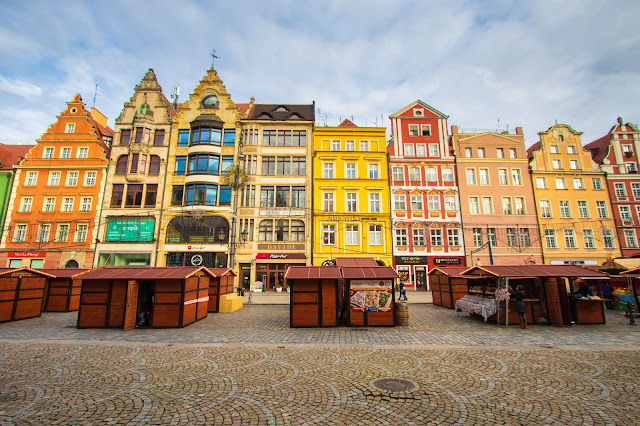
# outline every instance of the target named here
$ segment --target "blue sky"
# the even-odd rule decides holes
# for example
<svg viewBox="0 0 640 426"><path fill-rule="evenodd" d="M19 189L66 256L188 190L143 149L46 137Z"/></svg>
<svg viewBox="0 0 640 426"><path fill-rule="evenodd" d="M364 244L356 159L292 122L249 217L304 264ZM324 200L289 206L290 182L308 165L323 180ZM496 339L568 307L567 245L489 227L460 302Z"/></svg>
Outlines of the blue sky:
<svg viewBox="0 0 640 426"><path fill-rule="evenodd" d="M76 92L81 94L87 106L92 107L96 82L99 86L95 106L108 117L110 127L148 69L153 68L168 98L172 85L181 85L181 100L185 100L211 65L211 51L217 50L216 68L235 102L247 102L253 95L258 103L316 103L318 124L335 125L346 116L359 125L389 125L388 116L418 98L450 116L449 124L465 128L490 129L523 126L528 147L539 139L537 134L559 121L583 133L583 144L606 134L618 116L631 123L640 123L640 34L638 27L640 4L637 0L619 1L349 1L174 1L134 2L26 1L2 0L0 20L0 143L32 144L44 132Z"/></svg>

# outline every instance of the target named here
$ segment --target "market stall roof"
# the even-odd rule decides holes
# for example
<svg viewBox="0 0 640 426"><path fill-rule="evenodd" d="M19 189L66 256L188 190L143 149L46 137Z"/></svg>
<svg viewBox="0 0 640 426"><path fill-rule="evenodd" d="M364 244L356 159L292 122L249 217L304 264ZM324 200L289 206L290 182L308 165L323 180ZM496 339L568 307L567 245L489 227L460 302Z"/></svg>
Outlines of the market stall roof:
<svg viewBox="0 0 640 426"><path fill-rule="evenodd" d="M569 277L592 278L608 278L608 274L575 265L486 265L480 266L476 265L467 269L461 273L461 276L474 275L478 275L477 272L483 272L485 276L517 278L554 277Z"/></svg>
<svg viewBox="0 0 640 426"><path fill-rule="evenodd" d="M640 266L620 273L622 275L636 274L640 274Z"/></svg>
<svg viewBox="0 0 640 426"><path fill-rule="evenodd" d="M37 268L38 271L41 271L51 275L57 278L70 278L73 276L83 272L89 271L89 269L79 268Z"/></svg>
<svg viewBox="0 0 640 426"><path fill-rule="evenodd" d="M26 267L22 267L20 268L0 268L0 276L8 274L15 273L21 271L27 271L48 277L53 278L55 278L55 276L43 271Z"/></svg>
<svg viewBox="0 0 640 426"><path fill-rule="evenodd" d="M375 260L374 258L366 257L340 257L335 259L336 266L343 267L376 267L380 266Z"/></svg>
<svg viewBox="0 0 640 426"><path fill-rule="evenodd" d="M439 267L441 268L436 267L429 271L428 275L431 275L434 271L438 271L446 275L451 276L460 277L462 272L470 268L466 267Z"/></svg>
<svg viewBox="0 0 640 426"><path fill-rule="evenodd" d="M211 276L215 276L210 270L205 267L147 267L103 267L91 270L75 275L74 278L81 279L121 279L144 280L173 279L184 279L189 277L199 271L204 271Z"/></svg>
<svg viewBox="0 0 640 426"><path fill-rule="evenodd" d="M600 268L612 268L632 270L640 270L640 258L626 258L620 257L612 259L606 261Z"/></svg>
<svg viewBox="0 0 640 426"><path fill-rule="evenodd" d="M230 276L235 276L237 275L232 269L228 268L206 268L216 277L225 276L232 275Z"/></svg>
<svg viewBox="0 0 640 426"><path fill-rule="evenodd" d="M399 277L396 271L392 267L386 266L378 266L374 267L341 267L343 278L348 279L393 279Z"/></svg>
<svg viewBox="0 0 640 426"><path fill-rule="evenodd" d="M286 270L285 279L340 279L340 268L333 266L291 266Z"/></svg>

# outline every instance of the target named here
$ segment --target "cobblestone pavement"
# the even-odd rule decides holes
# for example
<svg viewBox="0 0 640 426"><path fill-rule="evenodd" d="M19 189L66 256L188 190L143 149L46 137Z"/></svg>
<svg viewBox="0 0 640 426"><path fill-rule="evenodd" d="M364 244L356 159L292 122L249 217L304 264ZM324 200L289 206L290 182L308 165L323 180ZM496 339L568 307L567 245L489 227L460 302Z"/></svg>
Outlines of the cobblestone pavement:
<svg viewBox="0 0 640 426"><path fill-rule="evenodd" d="M137 329L131 331L75 328L76 313L48 313L39 318L0 324L0 424L188 423L227 424L488 424L636 424L640 414L640 350L640 332L619 313L607 311L607 324L561 328L536 325L525 330L484 323L471 316L431 305L411 305L409 327L373 328L289 329L289 307L284 305L247 306L233 314L210 314L208 318L183 329ZM401 379L393 387L381 388L379 379Z"/></svg>

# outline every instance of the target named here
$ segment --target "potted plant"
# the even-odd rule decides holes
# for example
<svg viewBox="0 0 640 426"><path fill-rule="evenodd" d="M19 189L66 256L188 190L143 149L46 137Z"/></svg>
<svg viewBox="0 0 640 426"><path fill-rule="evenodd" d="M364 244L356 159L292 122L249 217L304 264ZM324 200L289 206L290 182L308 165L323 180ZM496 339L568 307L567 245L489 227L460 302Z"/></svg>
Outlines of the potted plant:
<svg viewBox="0 0 640 426"><path fill-rule="evenodd" d="M276 285L276 291L278 292L282 292L282 285L278 285L280 284Z"/></svg>
<svg viewBox="0 0 640 426"><path fill-rule="evenodd" d="M288 284L286 287L286 290L289 294L290 290L290 286Z"/></svg>

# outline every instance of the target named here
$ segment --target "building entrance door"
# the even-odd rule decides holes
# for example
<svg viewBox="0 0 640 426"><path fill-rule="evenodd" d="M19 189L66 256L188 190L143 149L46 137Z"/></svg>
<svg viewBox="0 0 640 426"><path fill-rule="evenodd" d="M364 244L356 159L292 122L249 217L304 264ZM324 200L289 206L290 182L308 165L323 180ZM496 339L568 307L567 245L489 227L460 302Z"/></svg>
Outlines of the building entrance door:
<svg viewBox="0 0 640 426"><path fill-rule="evenodd" d="M418 289L422 289L426 290L427 288L426 267L422 266L419 266L415 267L415 275L416 285Z"/></svg>

